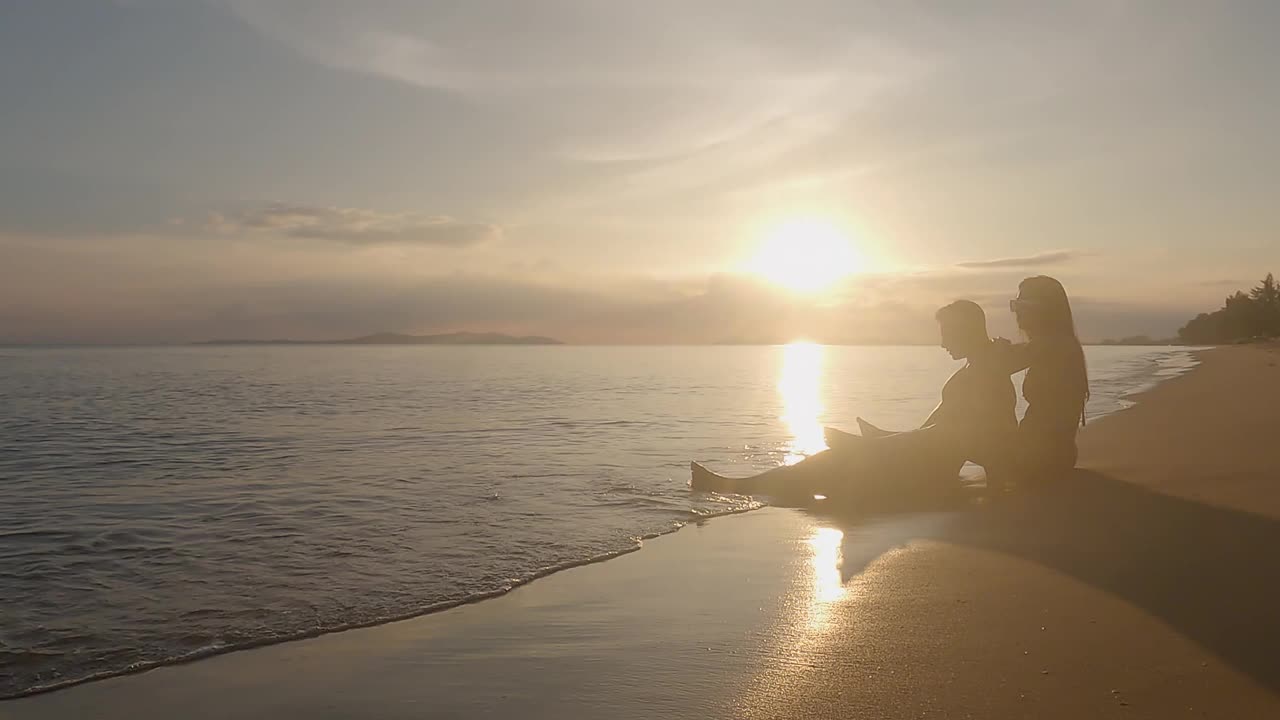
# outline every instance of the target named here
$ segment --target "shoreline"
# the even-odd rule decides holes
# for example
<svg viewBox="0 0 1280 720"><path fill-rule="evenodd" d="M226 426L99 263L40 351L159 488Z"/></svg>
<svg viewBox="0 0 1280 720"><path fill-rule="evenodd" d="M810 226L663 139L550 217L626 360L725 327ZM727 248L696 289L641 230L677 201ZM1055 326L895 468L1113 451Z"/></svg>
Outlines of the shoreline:
<svg viewBox="0 0 1280 720"><path fill-rule="evenodd" d="M320 638L329 635L374 628L440 614L459 608L498 599L531 584L559 573L608 562L644 549L644 543L676 534L690 525L700 525L715 519L759 511L769 506L763 505L728 510L691 519L665 532L652 533L637 537L634 546L540 569L503 587L457 599L438 602L402 614L374 619L282 638L269 638L233 646L217 646L198 649L182 656L139 663L127 668L103 671L93 675L27 689L17 694L0 696L0 710L5 702L54 693L84 685L128 676L144 674L158 669L181 666L212 658Z"/></svg>
<svg viewBox="0 0 1280 720"><path fill-rule="evenodd" d="M332 634L366 629L441 613L463 606L494 600L529 584L564 571L609 561L643 549L646 542L679 532L689 525L703 523L711 519L755 511L769 506L761 505L755 507L738 508L689 519L666 531L646 534L636 538L632 546L536 570L527 576L512 580L508 585L460 598L432 603L397 614L279 637L262 638L233 645L216 644L195 649L182 655L140 662L124 668L105 670L87 676L61 680L28 688L14 694L0 695L0 702L37 696L119 677L146 673L161 668L184 665L224 655L255 650L281 644L308 640ZM1171 379L1159 375L1159 364L1139 388L1116 398L1120 406L1096 417L1102 418L1123 410L1136 398ZM367 346L359 343L297 341L283 342L224 343L228 346L292 345L336 345ZM1176 374L1184 375L1195 367L1196 362ZM219 346L223 343L196 343L195 346ZM432 347L464 347L456 344L440 344ZM1194 358L1198 353L1193 351L1187 354Z"/></svg>
<svg viewBox="0 0 1280 720"><path fill-rule="evenodd" d="M571 646L610 641L604 634L583 635L575 626L604 627L600 604L620 591L633 598L645 591L656 601L663 592L649 583L655 575L668 575L688 587L697 581L698 569L689 567L683 572L671 572L689 552L714 552L725 565L740 564L740 548L767 536L779 541L774 552L754 558L760 605L770 603L775 585L788 579L804 558L794 553L791 541L806 534L813 522L794 510L766 508L735 514L739 524L722 515L693 523L645 542L646 553L630 551L609 562L590 563L550 574L493 598L407 619L231 652L0 701L0 720L12 717L123 717L180 715L188 717L352 717L351 711L328 714L311 706L279 715L254 701L232 713L216 705L191 715L189 694L210 691L210 702L230 689L220 683L248 684L260 693L300 675L335 673L334 664L368 663L355 685L373 685L388 665L420 661L444 673L457 655L471 655L497 663L520 664L522 657L553 662ZM561 671L594 672L601 656L560 659ZM625 642L638 644L650 641L648 626L638 623ZM695 660L707 640L696 639L684 648ZM753 620L759 609L737 605L734 609L745 620ZM722 624L717 646L738 632ZM453 683L464 682L471 671L452 669ZM722 614L714 605L703 605L701 615ZM408 635L415 642L410 651L398 650ZM703 586L699 592L705 600L715 588ZM629 604L618 612L633 613L639 609ZM617 672L611 679L620 681L631 672ZM522 639L531 624L542 626ZM335 674L323 684L342 683ZM384 716L361 711L353 716ZM430 647L443 640L446 648ZM589 618L580 617L585 604Z"/></svg>
<svg viewBox="0 0 1280 720"><path fill-rule="evenodd" d="M1140 403L1093 421L1082 436L1082 479L1077 496L1017 500L963 513L927 513L850 523L806 512L771 508L742 514L737 520L696 521L643 544L648 553L626 552L620 557L549 574L493 598L409 619L243 650L11 700L0 701L0 713L27 711L34 717L71 717L91 707L104 709L108 717L132 717L141 712L159 713L162 704L137 706L139 696L168 698L175 710L193 694L214 702L247 676L263 675L246 696L230 699L239 716L288 717L348 717L354 705L329 697L349 714L318 710L309 693L329 694L334 685L351 688L351 677L337 678L324 671L345 658L348 673L383 688L383 696L421 702L446 697L456 716L503 714L470 675L492 677L496 669L515 667L530 653L546 662L533 669L590 667L570 649L604 640L611 650L588 656L595 663L628 665L615 652L637 658L625 672L612 673L593 668L606 683L598 691L618 692L615 684L635 675L667 676L670 664L688 672L685 682L702 690L729 677L781 683L780 668L829 663L838 656L863 659L835 663L844 674L869 668L861 664L896 657L913 659L899 663L936 709L950 692L949 708L978 709L982 686L962 691L929 675L929 667L939 667L934 654L953 657L950 673L968 672L966 655L938 644L929 633L903 631L907 627L943 624L943 636L964 637L1000 668L1008 662L999 651L1011 638L975 638L956 618L978 612L991 628L998 628L1010 618L1025 618L1030 605L1017 602L998 611L982 603L991 593L1025 599L1028 589L1048 589L1042 610L1075 622L1077 635L1096 634L1097 617L1082 625L1079 613L1063 606L1061 596L1070 596L1109 619L1107 636L1135 635L1146 644L1163 647L1165 676L1172 658L1179 659L1174 676L1184 679L1206 673L1220 690L1198 698L1232 695L1235 708L1272 708L1280 682L1268 677L1257 653L1236 645L1221 645L1223 629L1199 627L1212 619L1184 617L1187 613L1151 588L1116 586L1118 568L1104 560L1092 567L1089 553L1039 537L1050 531L1069 534L1077 530L1054 515L1084 518L1099 514L1117 519L1114 506L1128 507L1166 537L1178 537L1176 530L1204 521L1220 535L1229 527L1251 528L1249 537L1270 539L1275 517L1254 514L1219 516L1234 507L1221 496L1208 498L1213 508L1189 507L1184 493L1149 493L1150 477L1133 482L1124 474L1134 467L1157 466L1167 474L1176 463L1149 456L1166 438L1158 437L1134 454L1132 436L1171 412L1204 414L1204 384L1237 381L1274 364L1274 359L1253 357L1254 350L1217 349L1201 352L1201 361L1193 370L1133 395ZM898 693L919 694L873 671L869 684L882 690L851 704L850 688L834 687L811 667L786 681L810 689L802 698L786 687L789 704L778 704L777 698L754 696L751 715L783 716L798 707L809 707L815 717L857 709L887 713L885 702ZM1090 717L1123 709L1131 718L1136 705L1156 704L1160 694L1124 693L1124 699L1102 698L1112 704L1083 706L1065 696L1045 695ZM722 635L716 645L721 665L700 663L693 644L680 641L687 633L712 632L706 627L690 627L681 620L690 615L713 623ZM449 691L416 686L406 668L428 666L438 672L462 655L463 670L444 673L454 680ZM867 655L865 647L843 645L840 637L878 613L884 616L869 628L881 652ZM505 644L489 645L450 627L459 623L475 628L506 628ZM1091 653L1079 654L1078 642L1061 642L1054 650L1081 663L1099 662ZM509 691L537 695L531 688L555 681L534 671ZM696 598L672 598L654 586L668 579L680 581ZM1201 589L1190 586L1177 588L1193 607L1216 602ZM1258 459L1235 467L1253 479L1253 491L1267 490L1255 476L1267 466ZM586 621L607 631L592 640L564 628ZM933 602L904 589L903 585L938 590L953 604ZM365 704L361 715L399 718L404 707L386 708ZM1138 571L1149 565L1176 574L1157 552L1127 570ZM782 652L760 640L802 637L805 643ZM1132 532L1100 531L1117 549L1134 540ZM608 695L584 693L579 710L597 709ZM626 614L637 626L600 624L600 615ZM552 617L562 633L548 638L535 621ZM724 713L726 699L702 701L704 714ZM619 701L608 715L622 717L636 709ZM1006 668L1006 672L1034 687L1035 677ZM1246 614L1268 632L1255 603ZM1045 668L1040 680L1073 676ZM709 554L722 565L710 568L697 564ZM403 635L417 639L407 650L396 645ZM636 607L639 592L658 608ZM663 650L643 652L655 638L662 640ZM324 677L309 683L298 678L299 671ZM228 709L216 704L205 717L218 717ZM992 708L993 716L1012 716L1010 708ZM1164 681L1157 684L1165 694L1180 689ZM899 637L882 632L886 626L897 626ZM1099 597L1088 588L1108 590L1110 597ZM1036 565L1057 569L1046 578ZM756 583L741 584L744 569ZM903 717L911 703L898 698ZM663 627L663 623L678 623L677 633ZM1188 397L1201 403L1188 412ZM1220 584L1231 585L1231 577L1217 577ZM1078 679L1056 689L1079 687ZM279 670L278 666L293 664L292 673ZM1069 717L1047 712L1040 717ZM1181 444L1194 444L1194 433ZM1114 667L1122 675L1132 668ZM679 695L686 704L697 699ZM1205 656L1205 644L1216 649ZM1119 482L1102 472L1120 475Z"/></svg>

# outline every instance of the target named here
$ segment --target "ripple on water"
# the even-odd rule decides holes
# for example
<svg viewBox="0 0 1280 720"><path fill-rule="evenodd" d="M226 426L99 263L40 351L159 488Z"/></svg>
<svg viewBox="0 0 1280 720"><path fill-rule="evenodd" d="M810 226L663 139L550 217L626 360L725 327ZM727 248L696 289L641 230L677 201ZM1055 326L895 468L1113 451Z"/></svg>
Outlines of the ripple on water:
<svg viewBox="0 0 1280 720"><path fill-rule="evenodd" d="M258 348L47 349L6 352L0 390L8 408L0 423L0 600L0 696L274 641L385 621L487 597L549 572L635 550L639 541L700 518L754 508L747 498L694 495L686 487L688 460L699 459L731 472L751 472L776 465L793 450L778 381L785 357L780 348L574 348L548 353L536 348ZM822 415L807 420L848 427L859 414L888 426L909 427L927 413L953 364L932 348L828 348L808 390L821 398ZM1090 349L1097 412L1119 409L1125 393L1186 366L1188 354L1120 349Z"/></svg>

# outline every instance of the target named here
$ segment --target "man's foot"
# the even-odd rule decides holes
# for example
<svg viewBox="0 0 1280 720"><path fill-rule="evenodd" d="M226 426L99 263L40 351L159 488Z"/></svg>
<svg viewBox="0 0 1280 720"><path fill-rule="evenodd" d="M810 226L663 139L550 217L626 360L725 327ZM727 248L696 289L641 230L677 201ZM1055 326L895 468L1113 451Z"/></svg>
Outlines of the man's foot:
<svg viewBox="0 0 1280 720"><path fill-rule="evenodd" d="M712 492L724 492L731 480L713 472L696 462L690 462L691 476L690 486L692 490Z"/></svg>
<svg viewBox="0 0 1280 720"><path fill-rule="evenodd" d="M874 425L860 417L856 419L862 437L880 437L893 434L892 432L884 430Z"/></svg>
<svg viewBox="0 0 1280 720"><path fill-rule="evenodd" d="M826 426L824 429L824 439L828 447L832 449L837 449L841 447L847 447L859 441L861 438L857 435Z"/></svg>

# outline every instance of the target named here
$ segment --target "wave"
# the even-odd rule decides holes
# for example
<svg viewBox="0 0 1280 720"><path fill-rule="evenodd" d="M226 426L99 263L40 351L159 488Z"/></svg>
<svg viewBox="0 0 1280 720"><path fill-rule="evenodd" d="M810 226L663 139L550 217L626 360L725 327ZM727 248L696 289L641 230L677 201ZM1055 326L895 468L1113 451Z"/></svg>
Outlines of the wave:
<svg viewBox="0 0 1280 720"><path fill-rule="evenodd" d="M1089 408L1097 419L1133 407L1141 396L1153 390L1163 383L1188 373L1200 364L1199 352L1177 349L1144 357L1144 364L1138 372L1121 380L1123 387L1117 389L1110 401L1110 406L1098 409Z"/></svg>
<svg viewBox="0 0 1280 720"><path fill-rule="evenodd" d="M313 434L291 428L287 437L247 425L236 433L217 432L222 416L202 405L131 409L137 428L77 417L52 426L2 424L12 438L40 436L46 455L6 467L22 471L20 483L5 488L18 503L29 496L54 505L29 523L0 523L10 562L33 557L40 565L13 565L10 579L0 567L0 583L26 581L31 608L51 608L0 626L0 664L25 674L4 673L0 699L15 698L242 650L418 617L500 596L542 577L638 551L645 541L712 518L748 512L764 505L740 496L690 498L671 478L689 467L680 457L720 458L760 469L774 465L786 448L773 442L778 431L771 384L758 384L758 395L722 405L713 394L692 417L678 406L662 424L647 420L652 409L610 408L610 415L631 414L635 419L558 417L543 411L525 418L523 405L486 407L485 428L469 416L457 425L432 427L428 410L454 398L427 394L414 409L372 415L389 421L364 434L318 422ZM151 607L112 597L95 636L78 636L42 655L13 647L23 626L59 628L60 613L97 612L103 598L62 577L64 596L55 595L53 583L34 577L115 558L106 579L128 584L157 539L138 534L157 526L195 567L164 559L160 579L142 589L166 591L176 584L218 577L212 570L259 559L260 546L275 549L281 567L299 578L264 589L244 584L241 606L184 605L161 593ZM1126 399L1196 365L1186 350L1141 357L1126 351L1097 357L1098 404L1090 419L1126 408ZM907 414L937 393L933 375L921 371L884 383L840 388L844 396L877 412ZM382 552L403 554L383 574L397 593L377 594L388 585L343 584L325 558L337 556L327 530L333 524L353 530L338 546L361 549L364 561ZM64 486L68 476L87 491L136 486L156 496L126 518L112 517L80 491L50 500L39 493ZM495 565L465 554L473 524L498 529L484 538L484 550L506 550L507 562ZM110 464L100 448L127 448L156 466L144 473ZM396 539L409 527L451 552L437 559L404 549L422 537ZM297 603L317 612L275 618L270 609ZM95 520L94 532L67 529L82 516ZM172 626L151 621L170 609L180 617ZM317 540L307 556L291 554L308 537ZM241 478L226 484L199 483L191 477ZM208 522L193 526L173 522L197 514ZM253 397L235 397L239 418ZM112 508L133 508L139 501L130 495ZM460 580L458 585L432 584L436 575ZM271 395L290 385L270 385L258 394ZM332 453L354 452L370 466ZM289 468L292 483L270 480ZM112 533L113 523L124 523L130 533ZM112 445L110 431L119 427L121 444ZM408 576L428 578L428 582L401 583ZM290 543L257 542L290 537ZM733 398L745 391L730 384ZM266 411L255 423L276 417ZM130 397L149 398L141 388ZM324 588L310 581L323 575Z"/></svg>
<svg viewBox="0 0 1280 720"><path fill-rule="evenodd" d="M764 503L752 502L747 504L719 510L688 509L688 518L663 531L658 531L631 537L631 546L539 568L497 588L446 601L432 603L399 613L385 615L284 635L252 639L234 643L218 641L187 652L166 657L135 662L123 667L103 670L75 677L28 687L13 693L0 693L0 701L48 693L91 682L149 671L157 668L188 663L214 656L318 637L334 633L383 625L433 614L499 597L535 581L566 570L604 562L641 550L645 541L677 532L690 523L701 523L713 518L746 513L763 507Z"/></svg>

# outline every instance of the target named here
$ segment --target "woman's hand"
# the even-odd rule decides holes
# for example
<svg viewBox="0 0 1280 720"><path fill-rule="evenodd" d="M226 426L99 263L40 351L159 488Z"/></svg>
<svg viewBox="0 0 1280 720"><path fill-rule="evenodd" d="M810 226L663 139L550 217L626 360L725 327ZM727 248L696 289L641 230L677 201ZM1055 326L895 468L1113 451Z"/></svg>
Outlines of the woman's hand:
<svg viewBox="0 0 1280 720"><path fill-rule="evenodd" d="M992 339L992 348L999 364L1011 375L1028 368L1031 363L1031 345L1027 343L1014 343L1006 338L998 337Z"/></svg>

